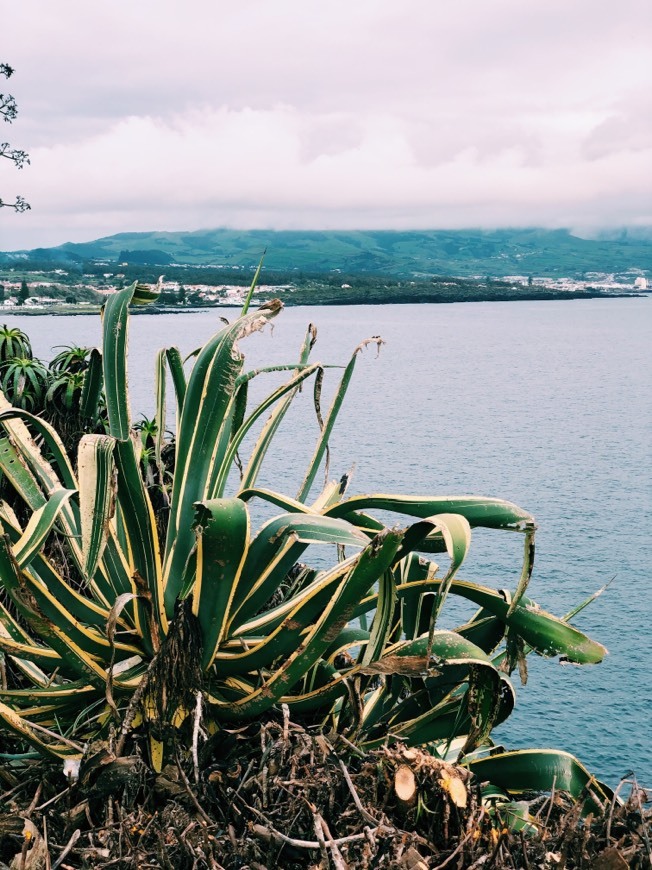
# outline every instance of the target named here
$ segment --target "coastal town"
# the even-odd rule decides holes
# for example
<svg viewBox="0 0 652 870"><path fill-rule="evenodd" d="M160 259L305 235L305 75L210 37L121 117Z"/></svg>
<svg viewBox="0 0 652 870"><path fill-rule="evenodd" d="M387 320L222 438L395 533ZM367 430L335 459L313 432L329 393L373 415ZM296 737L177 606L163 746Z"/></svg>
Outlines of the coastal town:
<svg viewBox="0 0 652 870"><path fill-rule="evenodd" d="M94 310L109 296L134 279L122 271L80 274L61 268L50 270L22 270L15 265L0 270L0 310L40 311L76 308ZM642 270L632 269L625 273L589 272L580 277L541 277L529 275L489 276L473 276L469 278L437 278L433 276L420 276L414 280L396 281L396 287L411 291L409 301L414 301L413 296L423 285L454 288L458 282L473 283L479 288L488 288L488 299L492 294L490 290L499 286L502 290L501 300L511 292L515 298L522 298L523 294L616 296L644 294L651 289L650 280ZM238 306L243 303L253 276L253 270L240 269L241 277L238 283L221 283L219 269L203 267L207 273L206 282L184 281L180 273L187 267L176 265L172 268L176 274L174 279L161 278L161 306L178 308L189 307ZM287 280L277 283L259 283L256 288L257 299L262 300L275 296L283 297L288 304L320 304L320 298L306 300L306 294L317 281L288 276ZM356 289L356 278L337 275L329 275L329 304L337 304L337 289L349 305ZM365 286L374 281L372 276L365 276ZM378 276L377 283L385 286L386 279ZM367 301L361 293L359 301L362 305ZM456 301L448 298L442 301Z"/></svg>

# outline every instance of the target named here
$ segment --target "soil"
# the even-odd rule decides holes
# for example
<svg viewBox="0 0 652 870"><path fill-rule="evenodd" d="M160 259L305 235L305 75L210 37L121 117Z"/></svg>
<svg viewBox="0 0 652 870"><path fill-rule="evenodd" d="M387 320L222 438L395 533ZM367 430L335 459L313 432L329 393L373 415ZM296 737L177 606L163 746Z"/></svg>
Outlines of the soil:
<svg viewBox="0 0 652 870"><path fill-rule="evenodd" d="M396 745L363 754L340 735L324 736L285 720L218 733L194 753L173 753L158 776L145 764L146 744L135 740L124 749L131 754L117 756L110 744L91 747L74 782L64 777L61 765L30 757L1 762L0 773L0 870L53 870L73 868L163 868L167 870L308 868L413 870L479 868L593 868L599 870L651 867L652 812L647 794L632 781L621 783L620 797L598 815L582 816L582 804L561 793L522 796L535 822L519 832L507 829L500 813L481 805L480 786L465 769L444 763L421 750Z"/></svg>

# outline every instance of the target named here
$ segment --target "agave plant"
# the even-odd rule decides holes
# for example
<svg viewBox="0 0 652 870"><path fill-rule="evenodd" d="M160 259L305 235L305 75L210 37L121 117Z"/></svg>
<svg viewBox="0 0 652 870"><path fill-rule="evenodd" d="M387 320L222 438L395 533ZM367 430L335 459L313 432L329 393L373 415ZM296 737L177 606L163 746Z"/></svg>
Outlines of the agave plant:
<svg viewBox="0 0 652 870"><path fill-rule="evenodd" d="M40 752L58 757L79 756L89 742L105 735L112 723L120 727L119 752L127 739L147 737L152 765L160 770L169 740L186 727L197 736L200 716L209 732L256 719L285 704L292 715L339 730L366 748L394 739L465 759L502 786L501 772L514 766L511 753L483 758L492 728L511 713L515 694L508 675L529 650L583 664L600 661L606 650L563 620L550 615L526 597L534 556L534 521L526 511L504 500L467 496L346 495L346 477L310 497L360 349L345 368L297 496L257 487L257 476L275 434L300 386L313 377L320 387L324 366L309 360L316 333L310 328L296 361L272 369L288 372L287 380L249 411L248 384L265 369L246 372L239 342L265 326L283 307L277 299L227 325L197 351L188 377L177 348L160 350L156 363L157 412L145 435L131 424L126 371L128 307L156 297L147 287L135 284L111 296L104 307L102 361L108 432L83 436L74 462L53 426L24 410L0 401L0 469L32 514L23 528L7 501L0 505L0 579L6 595L0 610L0 646L10 662L14 682L0 689L0 724ZM512 595L459 579L475 526L523 534L525 557ZM155 509L140 466L145 445L164 482L163 451L174 449L173 480L162 505ZM586 784L577 761L558 752L539 765L542 779L563 781L576 792ZM471 620L453 631L438 627L448 596L460 596L480 608ZM177 422L174 442L165 441L166 371L173 381ZM257 499L280 511L253 531L251 506ZM265 420L247 457L239 458L246 436ZM389 526L376 515L396 514L397 525ZM320 551L322 568L310 564L313 550ZM441 570L431 557L441 553L447 565ZM323 553L334 553L330 567L323 568Z"/></svg>

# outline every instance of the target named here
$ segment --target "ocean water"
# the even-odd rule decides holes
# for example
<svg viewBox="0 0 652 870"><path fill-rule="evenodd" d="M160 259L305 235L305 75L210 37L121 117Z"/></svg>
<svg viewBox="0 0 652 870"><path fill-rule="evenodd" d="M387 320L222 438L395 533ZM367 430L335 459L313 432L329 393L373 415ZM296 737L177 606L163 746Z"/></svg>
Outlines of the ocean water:
<svg viewBox="0 0 652 870"><path fill-rule="evenodd" d="M651 461L652 423L651 378L652 298L287 309L276 320L274 328L241 343L250 367L294 362L308 322L313 321L320 331L312 359L342 366L362 339L379 335L386 341L378 355L373 344L359 354L356 371L331 443L331 477L355 467L349 493L479 494L504 498L529 509L538 522L537 555L529 596L560 616L608 582L610 588L576 618L575 624L608 647L610 655L599 666L575 667L530 656L528 685L517 685L517 710L493 735L508 747L559 747L574 753L596 774L612 784L633 769L642 783L652 787L652 764L648 749L652 728L652 671L649 646L652 636ZM219 314L236 317L234 309L131 318L129 367L134 418L153 409L152 387L155 349L175 344L188 353L221 326ZM286 421L258 483L294 494L317 436L311 389L306 389ZM470 555L459 575L501 588L515 587L523 538L510 532L475 531ZM26 329L39 356L49 357L55 344L99 343L100 329L98 317L34 317L6 314L0 320ZM325 406L341 371L328 368L323 400ZM254 380L254 392L271 388L275 375L262 375ZM447 604L446 618L451 626L467 613Z"/></svg>

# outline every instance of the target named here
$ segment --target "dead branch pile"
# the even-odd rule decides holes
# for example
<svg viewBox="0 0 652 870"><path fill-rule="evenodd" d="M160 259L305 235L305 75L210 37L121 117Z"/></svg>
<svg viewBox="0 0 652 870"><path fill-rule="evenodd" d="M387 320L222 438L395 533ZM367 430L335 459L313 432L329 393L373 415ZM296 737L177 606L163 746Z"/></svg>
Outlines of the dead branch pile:
<svg viewBox="0 0 652 870"><path fill-rule="evenodd" d="M598 870L649 868L652 812L644 807L648 796L633 783L628 801L608 807L600 817L581 818L580 807L562 795L532 796L530 811L540 825L537 835L509 832L499 816L481 805L479 786L465 769L444 763L419 750L397 746L363 754L341 737L310 733L286 720L219 734L206 743L201 758L180 755L156 777L143 762L136 744L129 756L118 757L106 746L95 749L83 762L77 782L65 781L60 768L30 758L0 765L0 870L68 870L72 868L165 868L169 870L306 868L380 870L422 870L429 868L594 868Z"/></svg>

